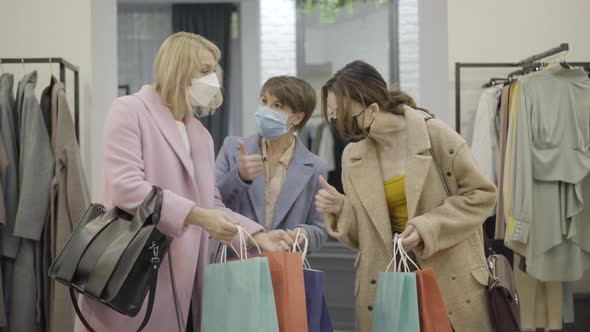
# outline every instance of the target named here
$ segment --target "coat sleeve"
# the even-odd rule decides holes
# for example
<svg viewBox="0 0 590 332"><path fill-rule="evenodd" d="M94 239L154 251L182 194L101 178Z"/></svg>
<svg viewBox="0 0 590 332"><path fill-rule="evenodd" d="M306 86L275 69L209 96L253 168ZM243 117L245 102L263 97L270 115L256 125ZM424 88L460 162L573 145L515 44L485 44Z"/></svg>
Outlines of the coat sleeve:
<svg viewBox="0 0 590 332"><path fill-rule="evenodd" d="M500 92L497 88L493 88L493 92L489 90L485 90L482 94L478 103L477 109L474 122L476 127L474 131L471 146L472 153L482 172L489 180L495 183L497 182L497 157L498 137L496 133L495 120L499 102Z"/></svg>
<svg viewBox="0 0 590 332"><path fill-rule="evenodd" d="M48 133L39 104L35 98L26 98L23 107L24 112L22 120L20 147L20 191L14 230L14 236L20 237L32 240L40 240L42 231L49 212L51 185L54 174L54 160Z"/></svg>
<svg viewBox="0 0 590 332"><path fill-rule="evenodd" d="M65 160L63 161L66 166L65 169L65 175L67 203L68 213L71 229L74 229L76 225L90 204L90 197L87 184L82 165L78 144L74 141L66 150Z"/></svg>
<svg viewBox="0 0 590 332"><path fill-rule="evenodd" d="M5 193L6 178L7 164L8 160L4 142L0 134L0 225L4 225L6 222L6 216Z"/></svg>
<svg viewBox="0 0 590 332"><path fill-rule="evenodd" d="M104 147L104 172L112 193L113 203L118 207L131 213L136 209L152 190L153 184L145 180L144 173L144 163L141 150L142 142L142 135L139 125L139 115L135 108L139 107L127 103L122 99L117 99L113 105L105 126ZM161 215L158 227L164 234L174 237L180 236L187 227L184 222L192 208L196 206L194 202L169 190L163 190L163 199Z"/></svg>
<svg viewBox="0 0 590 332"><path fill-rule="evenodd" d="M532 158L532 140L528 113L530 108L526 95L525 85L520 82L518 94L518 104L516 108L512 110L514 113L513 134L512 149L509 162L508 185L509 204L508 211L509 224L511 225L512 235L507 239L510 241L516 241L526 245L528 241L529 226L532 220L533 210L533 205L532 201L534 180L533 181Z"/></svg>
<svg viewBox="0 0 590 332"><path fill-rule="evenodd" d="M496 201L496 188L480 171L467 145L463 142L452 160L451 169L457 180L458 190L451 196L446 198L443 204L422 215L416 217L409 221L411 225L415 226L422 238L423 242L419 247L414 250L417 255L424 259L428 258L439 251L447 249L456 245L465 240L476 228L481 226L488 216Z"/></svg>
<svg viewBox="0 0 590 332"><path fill-rule="evenodd" d="M309 236L309 252L316 252L323 246L327 239L327 233L324 220L325 219L323 215L317 211L315 201L315 194L320 190L319 179L319 175L327 177L327 168L324 162L322 162L315 175L310 182L313 187L312 196L312 203L305 223L297 226L305 229Z"/></svg>
<svg viewBox="0 0 590 332"><path fill-rule="evenodd" d="M328 234L333 237L346 246L353 249L359 249L359 239L356 212L353 206L351 191L352 187L351 183L349 179L345 165L342 166L342 181L345 194L345 198L342 210L339 216L337 216L330 214L326 216L326 226Z"/></svg>
<svg viewBox="0 0 590 332"><path fill-rule="evenodd" d="M251 186L241 180L238 174L238 169L237 165L232 165L230 161L235 142L235 138L228 137L224 141L223 145L216 159L216 180L220 195L221 201L228 207L232 208L232 204L238 196L239 196L245 191Z"/></svg>
<svg viewBox="0 0 590 332"><path fill-rule="evenodd" d="M238 221L240 222L240 226L244 228L251 235L259 232L265 230L262 226L256 222L246 217L234 212L225 206L221 199L220 194L218 189L216 189L215 198L215 208L226 212L232 216ZM235 242L236 246L239 243ZM236 237L236 242L238 240Z"/></svg>

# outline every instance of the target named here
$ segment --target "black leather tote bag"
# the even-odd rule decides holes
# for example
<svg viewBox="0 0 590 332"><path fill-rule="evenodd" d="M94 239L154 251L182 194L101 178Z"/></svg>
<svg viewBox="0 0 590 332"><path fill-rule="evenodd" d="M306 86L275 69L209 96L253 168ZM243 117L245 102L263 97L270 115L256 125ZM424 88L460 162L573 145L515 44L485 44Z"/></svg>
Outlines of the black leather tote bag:
<svg viewBox="0 0 590 332"><path fill-rule="evenodd" d="M88 330L93 331L79 309L75 294L75 291L102 303L122 314L133 317L137 315L149 291L147 310L139 331L143 329L149 320L153 307L159 267L170 246L172 239L162 234L156 227L159 221L163 197L162 189L154 186L150 193L137 209L133 216L116 207L107 211L101 204L93 204L88 208L64 247L52 264L49 271L50 276L70 288L70 296L76 312L82 322ZM153 204L153 210L149 209Z"/></svg>

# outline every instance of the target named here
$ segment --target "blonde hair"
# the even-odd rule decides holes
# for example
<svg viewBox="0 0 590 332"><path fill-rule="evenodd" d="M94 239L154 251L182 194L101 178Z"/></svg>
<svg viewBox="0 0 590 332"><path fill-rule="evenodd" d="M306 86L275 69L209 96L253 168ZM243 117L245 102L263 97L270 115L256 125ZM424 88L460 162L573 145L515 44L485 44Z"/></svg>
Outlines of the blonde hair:
<svg viewBox="0 0 590 332"><path fill-rule="evenodd" d="M170 109L174 109L183 103L190 107L186 90L190 86L194 73L200 69L199 54L203 49L212 53L216 61L219 61L221 53L218 47L202 36L186 32L177 32L166 39L161 46L154 61L154 73L155 81L154 86L166 104ZM216 96L211 103L215 108L220 106L223 100L222 96Z"/></svg>

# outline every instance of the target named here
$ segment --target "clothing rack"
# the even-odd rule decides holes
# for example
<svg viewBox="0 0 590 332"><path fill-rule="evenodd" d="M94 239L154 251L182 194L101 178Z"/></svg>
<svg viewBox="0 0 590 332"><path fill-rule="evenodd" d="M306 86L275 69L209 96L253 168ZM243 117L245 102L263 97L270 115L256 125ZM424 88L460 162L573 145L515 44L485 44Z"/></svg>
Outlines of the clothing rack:
<svg viewBox="0 0 590 332"><path fill-rule="evenodd" d="M565 51L569 51L569 44L563 43L558 46L514 63L503 63L499 62L495 63L473 63L455 62L455 130L460 134L461 126L461 73L462 69L471 68L497 68L532 67L541 66L538 61ZM568 62L568 64L574 67L581 67L590 68L590 62ZM510 73L510 75L520 75L527 72L523 69Z"/></svg>
<svg viewBox="0 0 590 332"><path fill-rule="evenodd" d="M56 57L51 57L47 58L0 58L0 67L5 64L29 64L59 64L59 78L63 85L66 86L66 69L71 70L74 74L74 108L75 128L76 138L79 143L79 111L80 107L79 80L79 68L62 58Z"/></svg>

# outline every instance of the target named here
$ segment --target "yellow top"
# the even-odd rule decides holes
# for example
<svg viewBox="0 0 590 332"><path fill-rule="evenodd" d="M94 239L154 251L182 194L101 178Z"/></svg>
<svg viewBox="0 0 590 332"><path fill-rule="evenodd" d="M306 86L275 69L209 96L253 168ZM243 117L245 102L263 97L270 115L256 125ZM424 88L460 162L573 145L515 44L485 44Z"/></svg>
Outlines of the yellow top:
<svg viewBox="0 0 590 332"><path fill-rule="evenodd" d="M407 225L408 217L405 189L405 175L402 175L388 180L384 182L385 193L392 225L392 229L394 233L400 233L404 231Z"/></svg>

